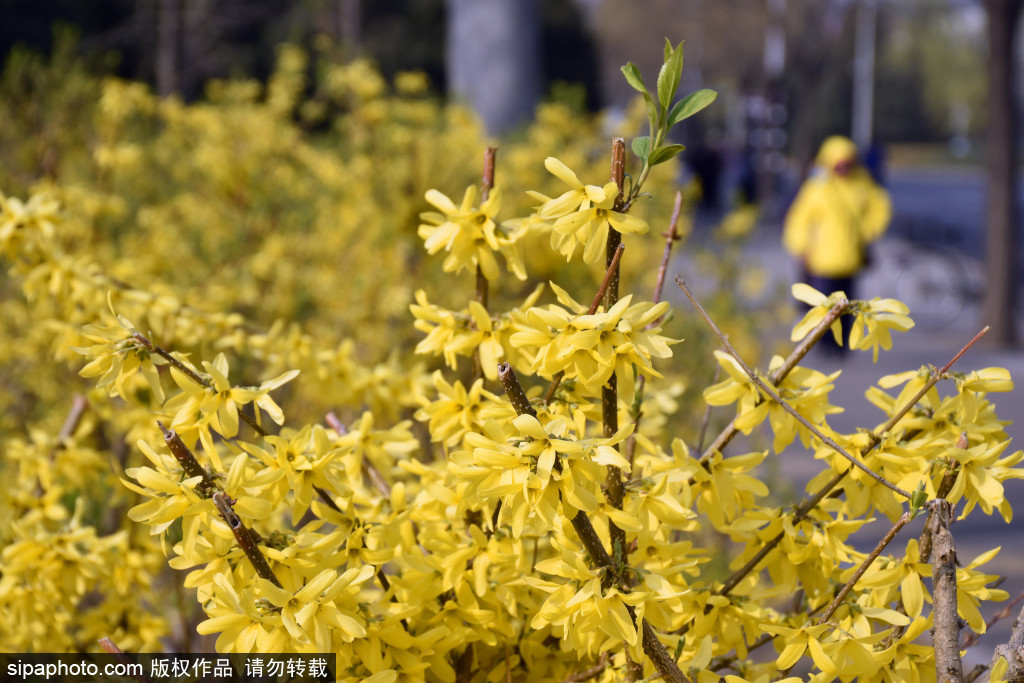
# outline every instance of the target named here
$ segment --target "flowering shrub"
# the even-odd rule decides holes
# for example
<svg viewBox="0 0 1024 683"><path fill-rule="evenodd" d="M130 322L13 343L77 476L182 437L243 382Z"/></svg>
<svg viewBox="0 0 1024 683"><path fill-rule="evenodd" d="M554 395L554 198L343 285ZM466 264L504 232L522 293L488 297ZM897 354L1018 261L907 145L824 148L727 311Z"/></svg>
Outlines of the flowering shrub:
<svg viewBox="0 0 1024 683"><path fill-rule="evenodd" d="M525 215L504 218L513 182L495 183L495 165L516 183L532 177L515 146L500 165L489 151L481 190L467 188L458 204L438 189L419 189L422 168L367 163L399 142L431 144L425 125L452 136L443 161L413 150L406 162L448 168L466 147L438 116L456 115L420 102L385 99L384 85L358 63L329 72L325 95L359 113L338 122L355 148L353 167L295 137L278 138L291 115L319 116L298 103L304 55L287 50L260 106L249 83L215 85L210 106L157 101L131 84L109 84L101 100L96 162L127 183L148 184L139 169L202 174L191 190L142 202L150 188L105 195L68 185L42 188L24 201L0 197L0 251L24 297L4 300L10 347L47 349L95 383L58 432L45 417L24 437L5 430L0 525L0 633L6 646L26 650L82 649L106 635L126 649L158 649L181 628L213 637L218 652L333 652L339 680L400 681L599 680L768 681L811 670L815 680L931 680L952 662L940 647L958 619L983 634L982 604L1007 597L981 568L995 551L957 568L951 561L950 508L1011 516L1002 483L1023 474L987 395L1012 386L1003 369L963 373L931 367L883 378L868 395L891 419L873 432L840 433L830 427L832 375L799 364L841 315L855 316L852 346L877 352L913 323L902 303L793 289L812 309L794 331L795 349L758 374L726 340L716 357L726 374L703 394L708 405L735 406L735 419L706 447L683 440L677 388L661 380L685 342L671 332L670 304L624 288L620 272L661 247L622 250L622 233L644 236L651 224L633 212L652 169L682 151L666 141L669 128L715 99L707 90L676 99L683 51L668 44L654 94L631 64L623 69L648 112L649 133L631 144L642 170L627 180L623 140L614 140L609 182L577 159L578 144L542 164L565 188L530 191ZM422 334L414 353L445 365L433 373L397 354L361 362L357 343L405 349L393 333L398 297L388 286L411 288L404 261L374 254L395 232L354 196L408 186L424 197L417 234L451 281L474 283L454 309L433 301L442 285L417 277L412 326ZM732 436L766 424L778 455L799 437L823 464L799 506L773 501L755 469L769 451L728 454ZM103 215L134 215L139 233L111 229L125 243L150 247L129 261L100 239ZM879 513L895 524L875 553L862 553L848 536ZM518 281L569 267L598 267L599 287L578 276L522 290ZM924 512L931 519L922 538L899 541L897 555L882 554L909 519ZM155 580L166 554L179 600L171 607ZM152 145L127 144L123 126L151 127ZM229 226L216 214L233 201L253 220ZM729 540L727 569L714 562L712 533ZM195 166L160 165L160 156L182 152L196 160ZM67 388L42 378L38 395L54 400ZM203 615L181 625L193 597ZM353 332L343 341L325 331L341 324ZM272 228L308 231L298 243ZM258 253L235 267L258 234ZM374 124L404 117L408 128ZM418 198L398 208L415 216ZM220 163L229 148L241 162Z"/></svg>

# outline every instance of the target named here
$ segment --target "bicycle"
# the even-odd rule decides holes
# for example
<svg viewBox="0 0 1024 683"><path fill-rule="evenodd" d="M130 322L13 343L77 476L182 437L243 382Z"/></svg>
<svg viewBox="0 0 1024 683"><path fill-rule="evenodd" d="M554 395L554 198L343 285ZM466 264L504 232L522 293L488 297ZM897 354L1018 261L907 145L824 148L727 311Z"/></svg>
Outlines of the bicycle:
<svg viewBox="0 0 1024 683"><path fill-rule="evenodd" d="M871 266L862 273L859 296L870 298L877 296L899 299L910 308L910 314L920 328L929 331L937 331L949 326L962 314L968 303L978 301L983 291L980 263L961 252L939 245L894 236L882 240L873 247L874 254Z"/></svg>

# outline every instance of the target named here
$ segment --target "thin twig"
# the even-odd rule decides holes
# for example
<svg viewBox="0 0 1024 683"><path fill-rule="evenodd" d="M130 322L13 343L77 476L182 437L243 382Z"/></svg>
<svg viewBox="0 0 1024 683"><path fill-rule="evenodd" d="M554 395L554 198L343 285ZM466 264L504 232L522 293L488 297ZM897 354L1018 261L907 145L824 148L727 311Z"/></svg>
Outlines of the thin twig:
<svg viewBox="0 0 1024 683"><path fill-rule="evenodd" d="M664 234L666 240L655 286L652 302L656 304L660 302L674 243L680 239L678 232L678 224L682 208L682 191L677 191L675 199L668 232ZM649 329L661 322L661 317L648 325Z"/></svg>
<svg viewBox="0 0 1024 683"><path fill-rule="evenodd" d="M979 340L987 330L986 328L963 347L941 370L934 373L925 389L913 397L884 425L876 430L872 435L871 442L861 450L861 457L864 457L881 443L882 439L914 405L952 366L972 346ZM727 596L786 536L781 532L765 543L753 558L727 578L718 594ZM849 469L837 473L812 496L804 501L797 509L792 522L794 526L804 520L810 513L846 476L851 471ZM680 631L685 632L688 626Z"/></svg>
<svg viewBox="0 0 1024 683"><path fill-rule="evenodd" d="M972 683L976 680L989 668L988 665L981 664L977 664L964 678L965 683Z"/></svg>
<svg viewBox="0 0 1024 683"><path fill-rule="evenodd" d="M58 443L62 443L73 437L89 404L86 396L79 394L75 394L72 401L72 405L58 435Z"/></svg>
<svg viewBox="0 0 1024 683"><path fill-rule="evenodd" d="M119 663L129 665L126 671L132 671L136 669L135 664L109 637L104 637L97 640L100 647L106 652L113 655L117 659ZM140 683L152 683L151 679L143 673L131 674Z"/></svg>
<svg viewBox="0 0 1024 683"><path fill-rule="evenodd" d="M745 362L694 296L690 291L681 277L677 277L675 281L718 337L721 343L726 350L737 362L755 385L766 395L774 401L802 425L829 447L870 476L874 480L902 496L909 499L912 495L900 487L890 482L850 454L832 439L824 434L814 425L785 401L756 374Z"/></svg>
<svg viewBox="0 0 1024 683"><path fill-rule="evenodd" d="M1004 619L1010 616L1014 608L1024 600L1024 593L1021 593L1012 601L990 619L986 624L985 632L988 633L995 624ZM980 635L972 631L964 639L961 649L965 649L975 646L980 639Z"/></svg>
<svg viewBox="0 0 1024 683"><path fill-rule="evenodd" d="M625 244L620 244L613 259L612 263L606 270L604 277L590 306L587 311L587 315L593 315L598 309L610 283L614 272L617 267L625 248ZM543 398L542 403L546 405L550 403L554 396L555 392L564 376L564 371L559 371L553 378Z"/></svg>
<svg viewBox="0 0 1024 683"><path fill-rule="evenodd" d="M814 345L828 332L832 325L851 305L850 301L843 299L832 306L824 318L794 349L778 368L769 374L769 380L776 385L784 379L798 364L807 354ZM739 432L735 417L702 453L700 462L707 462L714 453L723 451L728 444Z"/></svg>
<svg viewBox="0 0 1024 683"><path fill-rule="evenodd" d="M386 500L390 500L391 494L391 488L377 468L366 458L362 458L361 465L364 472L374 487ZM341 421L335 413L332 411L326 414L325 419L327 423L334 431L340 435L346 434L347 430Z"/></svg>
<svg viewBox="0 0 1024 683"><path fill-rule="evenodd" d="M827 622L842 603L846 596L874 561L895 537L900 530L912 519L909 511L903 514L879 542L869 555L865 558L851 577L842 588L817 621L819 625Z"/></svg>
<svg viewBox="0 0 1024 683"><path fill-rule="evenodd" d="M969 341L941 370L934 372L926 385L899 410L892 417L887 423L872 433L870 443L861 450L861 457L865 457L880 444L885 434L892 430L899 421L935 383L949 371L954 363L966 353L987 331L987 327ZM728 595L783 539L785 534L781 532L765 543L754 557L729 577L718 592L721 595ZM851 471L848 469L837 473L814 494L799 506L793 518L794 525L804 520L810 513L846 476Z"/></svg>
<svg viewBox="0 0 1024 683"><path fill-rule="evenodd" d="M701 421L696 448L696 452L702 453L707 430L709 426L713 407L711 404L707 404ZM720 378L721 370L721 366L716 364L714 377L711 383L717 384Z"/></svg>
<svg viewBox="0 0 1024 683"><path fill-rule="evenodd" d="M198 374L195 370L184 363L169 352L153 343L146 337L137 331L133 331L132 338L139 342L149 351L165 359L173 366L194 382L208 389L214 389L213 384ZM267 436L267 431L242 410L238 410L238 416L245 422L260 436Z"/></svg>

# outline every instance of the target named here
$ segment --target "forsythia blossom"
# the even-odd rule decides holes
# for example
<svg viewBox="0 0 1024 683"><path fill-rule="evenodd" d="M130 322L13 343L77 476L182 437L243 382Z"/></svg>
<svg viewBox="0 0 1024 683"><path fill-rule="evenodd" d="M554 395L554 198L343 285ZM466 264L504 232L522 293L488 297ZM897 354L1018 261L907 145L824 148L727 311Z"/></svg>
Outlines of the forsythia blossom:
<svg viewBox="0 0 1024 683"><path fill-rule="evenodd" d="M621 233L634 234L645 234L648 230L648 223L638 218L613 209L620 188L613 182L606 183L603 187L583 184L572 170L555 157L548 157L545 161L545 168L571 188L558 197L552 199L540 193L530 191L530 195L542 203L536 212L541 218L554 221L551 237L552 248L571 258L578 244L583 244L583 260L587 263L596 263L605 253L609 225Z"/></svg>

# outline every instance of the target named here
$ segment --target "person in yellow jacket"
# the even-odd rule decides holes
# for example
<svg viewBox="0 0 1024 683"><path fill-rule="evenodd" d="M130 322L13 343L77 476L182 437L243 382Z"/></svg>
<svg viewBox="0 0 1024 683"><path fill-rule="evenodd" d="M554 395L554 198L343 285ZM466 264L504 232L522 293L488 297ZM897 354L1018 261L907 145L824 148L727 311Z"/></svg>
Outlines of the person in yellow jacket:
<svg viewBox="0 0 1024 683"><path fill-rule="evenodd" d="M783 233L783 247L801 262L804 282L827 295L842 290L851 298L855 297L855 277L865 266L870 244L881 237L887 228L891 217L891 203L888 194L858 161L858 147L849 139L842 136L832 136L825 140L816 159L818 172L805 181L786 215Z"/></svg>

